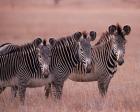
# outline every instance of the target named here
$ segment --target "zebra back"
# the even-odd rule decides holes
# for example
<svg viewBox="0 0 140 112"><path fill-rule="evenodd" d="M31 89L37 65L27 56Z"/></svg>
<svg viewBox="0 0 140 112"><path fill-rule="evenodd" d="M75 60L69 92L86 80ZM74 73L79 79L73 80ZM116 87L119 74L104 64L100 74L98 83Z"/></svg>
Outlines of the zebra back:
<svg viewBox="0 0 140 112"><path fill-rule="evenodd" d="M3 55L9 52L13 52L11 51L14 50L19 46L17 45L15 45L11 43L4 43L6 44L2 44L0 47L0 55Z"/></svg>
<svg viewBox="0 0 140 112"><path fill-rule="evenodd" d="M24 71L25 73L24 69L30 73L31 73L31 76L35 74L39 74L41 71L39 64L40 66L40 64L38 60L37 52L36 48L38 43L39 46L40 41L41 43L40 39L38 39L32 43L24 44L26 45L19 46L15 48L9 52L6 53L2 55L0 55L0 69L1 67L0 72L0 80L8 80L12 78L10 77L16 76L16 75L21 73L18 72Z"/></svg>

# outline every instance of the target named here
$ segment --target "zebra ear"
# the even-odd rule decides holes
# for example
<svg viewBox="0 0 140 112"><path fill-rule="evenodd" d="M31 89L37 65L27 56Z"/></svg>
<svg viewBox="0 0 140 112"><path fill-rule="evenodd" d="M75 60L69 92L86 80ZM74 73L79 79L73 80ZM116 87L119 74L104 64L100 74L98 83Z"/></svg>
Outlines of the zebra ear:
<svg viewBox="0 0 140 112"><path fill-rule="evenodd" d="M109 29L109 33L114 34L117 29L115 25L111 25L110 27L109 25L108 31Z"/></svg>
<svg viewBox="0 0 140 112"><path fill-rule="evenodd" d="M41 44L42 43L42 39L40 38L38 38L34 40L33 43L37 46Z"/></svg>
<svg viewBox="0 0 140 112"><path fill-rule="evenodd" d="M43 43L43 45L46 46L46 40L44 38Z"/></svg>
<svg viewBox="0 0 140 112"><path fill-rule="evenodd" d="M96 38L96 32L94 31L90 31L90 41L94 41Z"/></svg>
<svg viewBox="0 0 140 112"><path fill-rule="evenodd" d="M50 45L53 46L55 45L56 41L56 39L54 38L50 38L49 41Z"/></svg>
<svg viewBox="0 0 140 112"><path fill-rule="evenodd" d="M123 28L124 35L128 35L131 31L131 27L129 25L125 25Z"/></svg>
<svg viewBox="0 0 140 112"><path fill-rule="evenodd" d="M75 34L74 32L74 37L77 42L79 41L82 35L82 33L80 32L76 32Z"/></svg>

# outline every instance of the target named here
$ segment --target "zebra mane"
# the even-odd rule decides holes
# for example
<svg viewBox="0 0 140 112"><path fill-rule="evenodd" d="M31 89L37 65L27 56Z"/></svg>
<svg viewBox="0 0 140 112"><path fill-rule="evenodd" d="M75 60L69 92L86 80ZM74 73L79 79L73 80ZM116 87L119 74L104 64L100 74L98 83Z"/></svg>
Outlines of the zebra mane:
<svg viewBox="0 0 140 112"><path fill-rule="evenodd" d="M100 38L96 44L95 45L95 46L101 44L103 42L111 39L110 36L111 34L110 33L106 31L104 34L103 32Z"/></svg>
<svg viewBox="0 0 140 112"><path fill-rule="evenodd" d="M111 38L112 36L111 37L112 34L110 32L106 31L105 33L102 33L101 37L95 45L98 45L105 41L108 41L113 38ZM117 23L116 28L117 35L119 35L124 38L124 37L121 26Z"/></svg>
<svg viewBox="0 0 140 112"><path fill-rule="evenodd" d="M117 34L124 38L124 33L123 35L122 27L117 23L116 27L117 29Z"/></svg>
<svg viewBox="0 0 140 112"><path fill-rule="evenodd" d="M12 43L3 43L5 44L0 44L0 47L4 47L3 46L11 44Z"/></svg>
<svg viewBox="0 0 140 112"><path fill-rule="evenodd" d="M69 46L73 44L72 42L76 42L75 38L74 40L74 35L70 36L64 37L62 37L56 41L55 46L54 44L53 48L57 46L57 47L61 44L63 43L64 45Z"/></svg>
<svg viewBox="0 0 140 112"><path fill-rule="evenodd" d="M31 43L27 43L23 45L17 45L9 43L11 44L13 48L9 51L1 55L0 56L7 55L15 52L19 52L23 50L24 49L31 48L35 49L36 47L33 42Z"/></svg>

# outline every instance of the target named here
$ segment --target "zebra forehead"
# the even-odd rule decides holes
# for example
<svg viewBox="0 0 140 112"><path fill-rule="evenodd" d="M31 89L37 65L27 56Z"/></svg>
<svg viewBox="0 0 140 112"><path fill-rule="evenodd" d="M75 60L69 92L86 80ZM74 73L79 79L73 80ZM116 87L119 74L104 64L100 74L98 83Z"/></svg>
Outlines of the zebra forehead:
<svg viewBox="0 0 140 112"><path fill-rule="evenodd" d="M83 38L87 38L88 33L86 32L88 31L84 31L82 32Z"/></svg>
<svg viewBox="0 0 140 112"><path fill-rule="evenodd" d="M124 38L123 31L122 32L122 27L118 24L116 25L117 31L117 35L119 35L123 38Z"/></svg>

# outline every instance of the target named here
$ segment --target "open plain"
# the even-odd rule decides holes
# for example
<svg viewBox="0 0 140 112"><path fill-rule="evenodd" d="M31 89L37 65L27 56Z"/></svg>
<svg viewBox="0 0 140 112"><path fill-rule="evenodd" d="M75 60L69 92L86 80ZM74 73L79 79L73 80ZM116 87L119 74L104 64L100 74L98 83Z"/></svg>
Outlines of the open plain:
<svg viewBox="0 0 140 112"><path fill-rule="evenodd" d="M139 0L117 0L119 1L111 0L74 0L69 1L67 0L61 0L59 5L55 5L51 2L53 1L47 2L45 0L41 0L39 2L32 0L26 0L19 2L17 0L13 0L16 2L12 2L12 0L0 0L0 44L7 42L11 42L17 44L23 44L31 41L37 37L41 37L47 40L49 37L53 37L58 38L66 35L70 35L77 31L81 31L85 30L89 31L94 30L97 32L97 36L96 41L92 43L94 45L98 40L103 32L107 30L109 25L118 23L123 26L124 25L129 24L132 30L131 34L127 38L126 50L125 59L125 63L119 67L117 72L111 81L106 98L104 99L101 98L98 91L97 82L82 82L84 83L70 81L69 79L65 82L62 100L57 104L53 102L51 98L46 99L44 95L44 88L27 89L26 95L25 112L140 112L140 5ZM11 92L9 87L0 95L0 112L17 112L19 109L19 99L18 97L11 101Z"/></svg>

